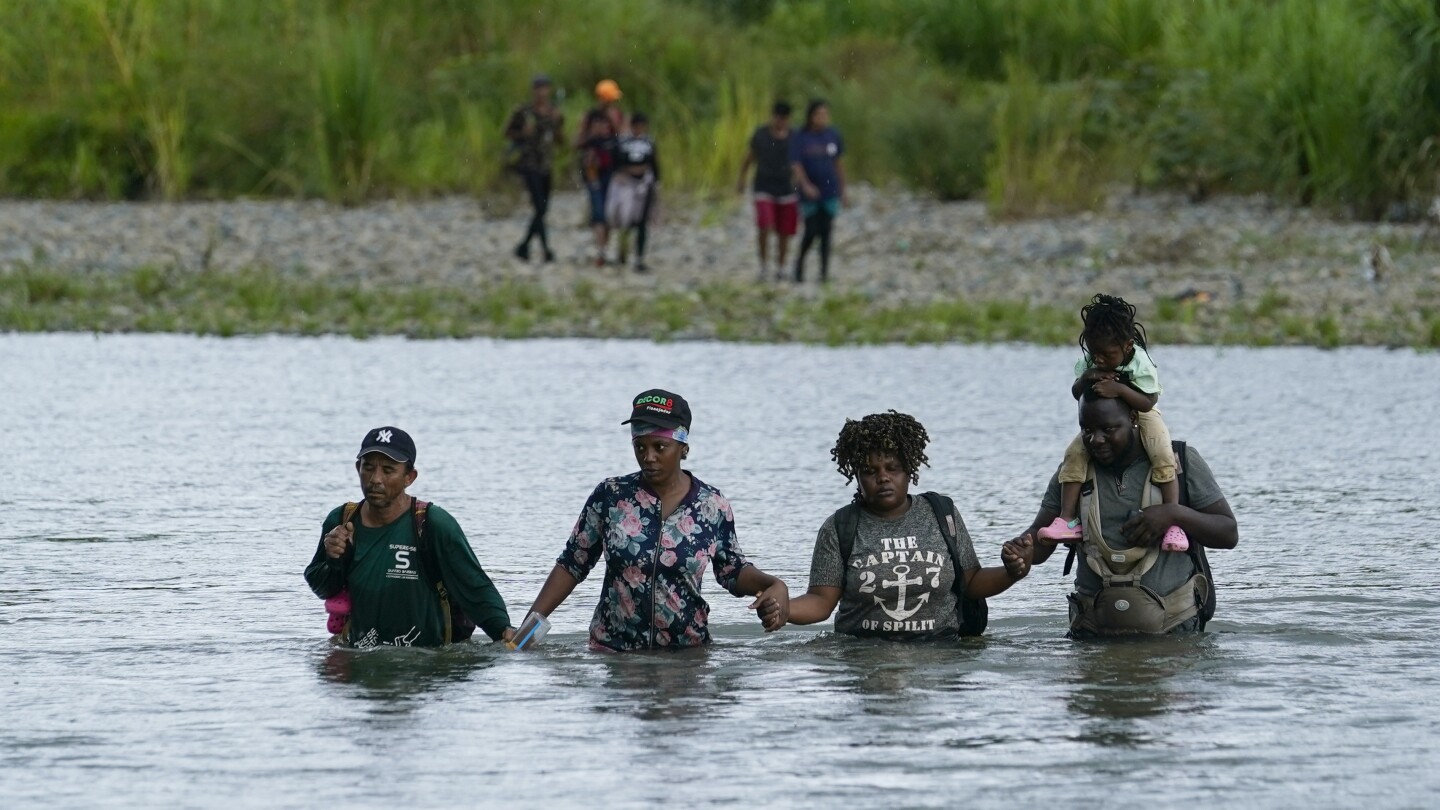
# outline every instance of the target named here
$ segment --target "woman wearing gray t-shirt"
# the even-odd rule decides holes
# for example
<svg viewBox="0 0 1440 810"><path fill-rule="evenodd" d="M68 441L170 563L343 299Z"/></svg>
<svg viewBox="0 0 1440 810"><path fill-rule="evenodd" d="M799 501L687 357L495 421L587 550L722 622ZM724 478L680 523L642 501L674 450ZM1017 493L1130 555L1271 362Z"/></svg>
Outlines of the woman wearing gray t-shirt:
<svg viewBox="0 0 1440 810"><path fill-rule="evenodd" d="M839 606L835 630L844 634L906 641L950 638L983 630L983 620L957 610L961 602L967 605L1000 594L1028 573L1033 549L1028 539L1008 542L1002 550L1002 566L981 568L958 510L948 498L931 493L911 498L909 486L918 483L918 468L929 463L924 451L929 439L924 427L912 416L892 411L846 422L831 453L841 475L858 483L854 504L840 510L826 520L818 532L807 593L790 601L790 624L813 624L827 620Z"/></svg>

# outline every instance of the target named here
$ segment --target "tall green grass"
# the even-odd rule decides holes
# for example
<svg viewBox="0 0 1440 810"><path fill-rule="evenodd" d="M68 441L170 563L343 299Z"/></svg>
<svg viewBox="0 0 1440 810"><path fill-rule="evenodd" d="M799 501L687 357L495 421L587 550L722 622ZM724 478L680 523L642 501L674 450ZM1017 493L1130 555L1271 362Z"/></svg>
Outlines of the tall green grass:
<svg viewBox="0 0 1440 810"><path fill-rule="evenodd" d="M749 136L774 98L828 97L848 144L851 176L878 183L901 183L949 198L984 197L1001 213L1015 216L1094 204L1106 183L1210 191L1263 192L1364 217L1423 209L1440 169L1440 10L1429 0L831 0L272 0L20 0L0 5L0 194L67 198L130 199L284 195L355 201L384 196L492 192L512 182L501 172L503 121L538 70L556 78L572 133L599 78L615 77L626 91L625 106L650 113L670 184L701 193L730 187ZM558 166L563 182L573 177L573 158L566 149Z"/></svg>
<svg viewBox="0 0 1440 810"><path fill-rule="evenodd" d="M991 207L1001 217L1038 213L1056 213L1092 207L1100 198L1100 188L1095 182L1095 155L1084 143L1084 125L1091 98L1087 88L1070 85L1040 85L1027 66L1017 61L1012 65L1006 92L994 117L995 146L987 169L987 190Z"/></svg>

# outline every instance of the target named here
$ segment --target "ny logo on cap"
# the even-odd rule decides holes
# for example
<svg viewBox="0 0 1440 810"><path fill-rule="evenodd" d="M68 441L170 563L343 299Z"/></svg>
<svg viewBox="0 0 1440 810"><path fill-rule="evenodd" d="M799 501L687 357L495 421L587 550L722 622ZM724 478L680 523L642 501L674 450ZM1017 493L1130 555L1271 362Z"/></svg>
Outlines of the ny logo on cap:
<svg viewBox="0 0 1440 810"><path fill-rule="evenodd" d="M393 432L389 429L377 431L376 441L386 443L390 443L392 440Z"/></svg>

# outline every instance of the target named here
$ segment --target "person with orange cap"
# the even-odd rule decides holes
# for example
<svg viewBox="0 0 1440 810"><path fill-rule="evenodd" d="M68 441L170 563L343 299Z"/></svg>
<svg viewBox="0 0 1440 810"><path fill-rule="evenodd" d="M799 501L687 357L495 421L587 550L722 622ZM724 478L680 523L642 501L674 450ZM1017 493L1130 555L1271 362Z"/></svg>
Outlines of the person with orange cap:
<svg viewBox="0 0 1440 810"><path fill-rule="evenodd" d="M597 109L603 110L610 119L617 136L628 134L629 129L627 118L619 105L623 95L618 83L611 79L604 79L596 84L595 93L597 104Z"/></svg>
<svg viewBox="0 0 1440 810"><path fill-rule="evenodd" d="M616 138L629 133L629 121L619 103L624 96L617 82L611 79L603 79L596 84L594 91L596 102L595 106L588 110L582 120L587 121L594 116L603 115L610 123ZM580 148L589 135L583 126L578 133L574 144L576 148Z"/></svg>
<svg viewBox="0 0 1440 810"><path fill-rule="evenodd" d="M609 233L606 217L606 203L610 179L614 169L619 138L629 132L627 119L619 104L623 94L617 82L611 79L603 79L595 85L596 106L586 113L575 141L575 148L579 151L583 183L588 193L591 211L590 222L594 235L597 254L594 261L597 267L605 265Z"/></svg>

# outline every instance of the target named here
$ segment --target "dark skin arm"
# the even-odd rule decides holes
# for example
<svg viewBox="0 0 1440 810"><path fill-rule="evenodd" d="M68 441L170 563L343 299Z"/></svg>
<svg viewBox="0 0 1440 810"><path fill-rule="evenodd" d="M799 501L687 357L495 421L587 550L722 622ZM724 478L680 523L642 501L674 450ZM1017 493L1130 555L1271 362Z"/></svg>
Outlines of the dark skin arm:
<svg viewBox="0 0 1440 810"><path fill-rule="evenodd" d="M746 565L737 576L737 587L742 593L755 594L756 598L749 606L751 610L756 610L764 628L769 633L782 628L789 621L792 610L787 587L780 579L764 572L752 565Z"/></svg>
<svg viewBox="0 0 1440 810"><path fill-rule="evenodd" d="M837 586L811 586L804 595L791 600L789 604L789 622L793 624L806 625L822 622L829 618L837 606L842 594L842 589Z"/></svg>
<svg viewBox="0 0 1440 810"><path fill-rule="evenodd" d="M1178 504L1164 504L1148 507L1122 526L1123 534L1136 546L1153 546L1159 543L1170 525L1180 526L1192 540L1207 548L1226 550L1235 548L1238 544L1238 526L1227 500L1223 498L1200 510ZM1013 542L1026 538L1038 538L1038 528L1049 525L1059 514L1042 508L1029 528ZM1033 565L1039 565L1049 559L1058 544L1036 539L1034 546Z"/></svg>
<svg viewBox="0 0 1440 810"><path fill-rule="evenodd" d="M578 582L565 568L555 564L530 609L535 612L547 617L564 602L577 586Z"/></svg>
<svg viewBox="0 0 1440 810"><path fill-rule="evenodd" d="M1072 396L1078 400L1087 388L1093 385L1097 394L1109 398L1119 398L1128 406L1137 412L1147 412L1154 408L1158 400L1158 395L1145 394L1122 382L1119 374L1113 371L1093 367L1085 370L1072 385Z"/></svg>
<svg viewBox="0 0 1440 810"><path fill-rule="evenodd" d="M796 161L791 164L793 178L797 188L801 191L803 196L808 199L818 199L820 195L818 188L812 183L800 162Z"/></svg>
<svg viewBox="0 0 1440 810"><path fill-rule="evenodd" d="M1031 538L1023 537L1006 542L1003 546L1001 554L1002 566L968 570L964 572L966 596L973 599L984 599L999 595L1029 574L1033 559L1035 546Z"/></svg>
<svg viewBox="0 0 1440 810"><path fill-rule="evenodd" d="M968 570L963 572L966 596L975 599L989 598L1004 592L1029 573L1034 546L1028 537L1007 542L1002 549L1003 566ZM789 623L803 625L814 624L827 620L833 613L842 595L842 588L835 586L811 586L805 594L789 601Z"/></svg>
<svg viewBox="0 0 1440 810"><path fill-rule="evenodd" d="M737 578L739 589L744 593L756 594L756 598L749 608L756 610L766 630L772 632L784 626L789 619L790 603L787 586L779 579L760 570L751 564L742 569ZM579 584L563 566L555 565L530 609L547 617L565 601Z"/></svg>
<svg viewBox="0 0 1440 810"><path fill-rule="evenodd" d="M1222 498L1203 509L1197 510L1177 503L1157 505L1145 508L1123 525L1122 530L1127 539L1138 546L1153 546L1159 544L1169 526L1176 525L1184 530L1192 542L1198 542L1206 548L1228 550L1238 546L1238 526L1226 499Z"/></svg>
<svg viewBox="0 0 1440 810"><path fill-rule="evenodd" d="M748 149L740 171L739 179L737 185L737 193L743 194L745 189L745 183L751 167L754 163L754 155L753 150Z"/></svg>
<svg viewBox="0 0 1440 810"><path fill-rule="evenodd" d="M1098 395L1108 398L1119 398L1134 411L1141 412L1148 412L1153 409L1158 399L1158 395L1143 393L1129 385L1116 380L1106 379L1094 383L1094 389Z"/></svg>
<svg viewBox="0 0 1440 810"><path fill-rule="evenodd" d="M1078 401L1087 387L1096 382L1103 380L1118 380L1118 374L1112 371L1108 371L1098 368L1093 367L1085 369L1072 385L1072 396Z"/></svg>

